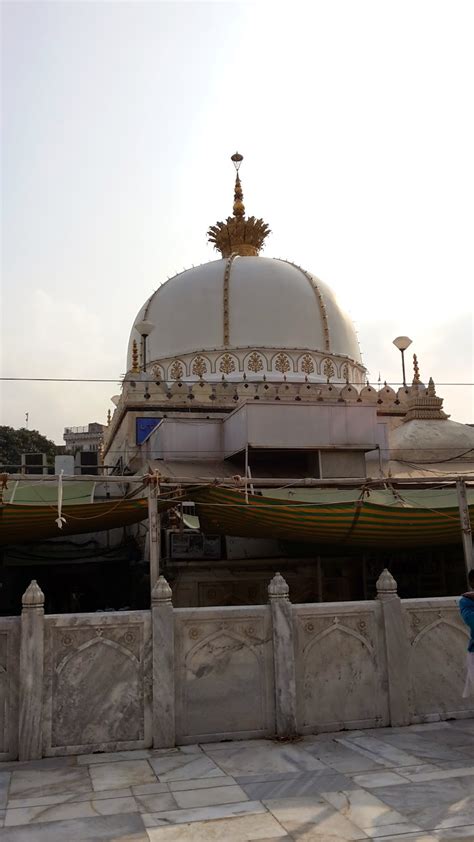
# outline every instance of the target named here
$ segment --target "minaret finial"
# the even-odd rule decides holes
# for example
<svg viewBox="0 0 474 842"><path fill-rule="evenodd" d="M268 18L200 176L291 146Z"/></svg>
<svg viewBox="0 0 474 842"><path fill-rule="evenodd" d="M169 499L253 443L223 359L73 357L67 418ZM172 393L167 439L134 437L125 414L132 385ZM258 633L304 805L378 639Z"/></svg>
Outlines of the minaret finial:
<svg viewBox="0 0 474 842"><path fill-rule="evenodd" d="M252 216L246 219L242 187L239 175L239 171L243 158L241 154L237 152L230 156L237 172L234 189L233 216L227 218L225 222L218 222L208 230L208 241L226 258L232 255L249 256L257 256L266 238L270 232L268 225L261 219L257 219Z"/></svg>
<svg viewBox="0 0 474 842"><path fill-rule="evenodd" d="M237 152L230 156L236 170L236 177L234 189L234 198L233 211L235 217L243 219L245 216L245 207L243 201L243 193L239 174L239 170L244 156Z"/></svg>
<svg viewBox="0 0 474 842"><path fill-rule="evenodd" d="M417 356L418 355L414 354L413 357L414 376L413 378L412 385L417 385L421 384L421 382L418 363Z"/></svg>

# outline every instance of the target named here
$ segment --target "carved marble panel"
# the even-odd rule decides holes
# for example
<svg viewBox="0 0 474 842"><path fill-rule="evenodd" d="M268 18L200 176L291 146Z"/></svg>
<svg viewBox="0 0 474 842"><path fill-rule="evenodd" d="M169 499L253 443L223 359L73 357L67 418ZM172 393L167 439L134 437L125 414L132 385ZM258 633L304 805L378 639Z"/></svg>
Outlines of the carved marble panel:
<svg viewBox="0 0 474 842"><path fill-rule="evenodd" d="M180 739L190 741L203 737L209 739L228 736L261 735L273 732L273 684L270 614L267 607L254 608L178 609L176 613L176 640L177 734Z"/></svg>
<svg viewBox="0 0 474 842"><path fill-rule="evenodd" d="M352 610L347 603L343 604L301 606L295 607L297 635L297 681L298 715L301 730L310 731L315 728L334 729L380 725L388 723L388 702L386 668L381 627L380 605L366 603L352 604Z"/></svg>
<svg viewBox="0 0 474 842"><path fill-rule="evenodd" d="M126 612L107 615L68 615L45 617L45 711L44 732L45 754L51 754L143 747L151 744L151 625L149 612Z"/></svg>
<svg viewBox="0 0 474 842"><path fill-rule="evenodd" d="M466 675L466 653L469 636L467 628L461 620L456 602L451 598L435 600L403 600L405 626L411 649L410 665L411 703L414 716L417 721L438 716L442 719L455 716L459 713L471 711L474 716L474 698L462 698Z"/></svg>
<svg viewBox="0 0 474 842"><path fill-rule="evenodd" d="M0 760L16 759L18 750L17 746L18 738L18 679L20 628L20 618L15 616L10 618L0 618Z"/></svg>

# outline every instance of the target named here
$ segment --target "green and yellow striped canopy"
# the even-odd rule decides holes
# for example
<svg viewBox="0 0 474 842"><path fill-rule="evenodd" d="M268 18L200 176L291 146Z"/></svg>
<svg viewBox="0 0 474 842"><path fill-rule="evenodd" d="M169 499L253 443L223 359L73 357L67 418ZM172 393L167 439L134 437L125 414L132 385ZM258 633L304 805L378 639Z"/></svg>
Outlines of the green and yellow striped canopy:
<svg viewBox="0 0 474 842"><path fill-rule="evenodd" d="M368 495L359 489L349 491L302 489L263 492L265 496L249 494L247 503L244 493L220 487L207 487L194 490L190 496L196 504L202 530L206 533L258 538L271 538L324 545L336 544L365 547L410 547L443 544L454 544L461 541L460 519L455 490L371 491ZM474 529L474 494L471 490L468 494L471 525Z"/></svg>

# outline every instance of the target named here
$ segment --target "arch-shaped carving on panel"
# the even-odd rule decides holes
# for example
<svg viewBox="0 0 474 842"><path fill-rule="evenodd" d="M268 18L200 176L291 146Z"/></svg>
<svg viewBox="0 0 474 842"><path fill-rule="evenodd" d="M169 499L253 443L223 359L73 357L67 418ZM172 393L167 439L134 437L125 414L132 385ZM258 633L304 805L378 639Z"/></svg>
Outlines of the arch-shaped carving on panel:
<svg viewBox="0 0 474 842"><path fill-rule="evenodd" d="M465 680L465 669L464 656L468 635L462 627L443 617L438 617L421 629L415 637L411 645L410 670L413 712L417 717L435 713L445 718L458 711L472 709L472 699L462 697Z"/></svg>
<svg viewBox="0 0 474 842"><path fill-rule="evenodd" d="M216 365L216 371L221 374L227 375L235 373L239 370L239 359L229 352L226 352L217 358Z"/></svg>
<svg viewBox="0 0 474 842"><path fill-rule="evenodd" d="M86 642L63 658L56 669L52 681L52 720L51 743L52 747L102 744L143 739L144 729L144 708L143 681L141 665L135 655L123 645L111 640L98 637Z"/></svg>
<svg viewBox="0 0 474 842"><path fill-rule="evenodd" d="M267 727L267 708L264 664L262 654L258 651L262 641L254 644L233 630L224 627L213 631L194 644L186 656L181 695L182 699L182 733L187 735L213 733L224 733L237 730L261 730ZM188 630L199 634L199 628ZM249 705L250 696L254 702Z"/></svg>
<svg viewBox="0 0 474 842"><path fill-rule="evenodd" d="M188 652L185 659L186 664L202 649L214 640L220 638L227 637L233 640L252 651L253 655L259 660L259 655L255 652L253 647L249 640L242 636L232 629L220 628L206 635L202 640L198 640Z"/></svg>
<svg viewBox="0 0 474 842"><path fill-rule="evenodd" d="M299 356L297 363L297 369L301 371L306 375L309 376L315 373L316 369L316 365L313 357L310 353L306 353Z"/></svg>
<svg viewBox="0 0 474 842"><path fill-rule="evenodd" d="M193 358L191 364L191 374L200 378L203 379L204 375L211 371L211 364L210 359L206 356L202 354L196 354Z"/></svg>
<svg viewBox="0 0 474 842"><path fill-rule="evenodd" d="M420 630L412 642L412 647L415 648L428 633L438 626L445 625L452 628L464 637L468 638L470 634L466 630L453 622L441 617L431 622Z"/></svg>
<svg viewBox="0 0 474 842"><path fill-rule="evenodd" d="M244 367L254 374L266 371L268 368L268 364L265 356L257 351L253 351L245 356L244 361Z"/></svg>
<svg viewBox="0 0 474 842"><path fill-rule="evenodd" d="M304 652L300 698L302 722L304 726L318 727L323 724L344 727L355 721L375 721L383 722L387 720L387 699L381 690L374 650L370 643L358 632L340 623L335 623L314 637L308 644Z"/></svg>
<svg viewBox="0 0 474 842"><path fill-rule="evenodd" d="M334 361L330 358L326 357L322 362L322 372L325 377L329 380L335 376L336 372L336 367Z"/></svg>
<svg viewBox="0 0 474 842"><path fill-rule="evenodd" d="M355 638L366 647L372 658L375 657L374 649L370 642L365 637L355 630L338 622L329 626L309 641L304 650L305 658L308 655L310 650L320 641L331 634L337 631Z"/></svg>
<svg viewBox="0 0 474 842"><path fill-rule="evenodd" d="M127 657L135 663L138 668L139 662L134 653L133 653L126 647L121 644L107 638L97 637L87 641L77 648L67 653L56 667L56 673L60 674L69 661L83 651L91 647L99 645L109 646L122 652Z"/></svg>
<svg viewBox="0 0 474 842"><path fill-rule="evenodd" d="M163 368L160 364L156 363L152 365L151 372L152 377L153 377L157 380L163 380L164 378L164 372Z"/></svg>
<svg viewBox="0 0 474 842"><path fill-rule="evenodd" d="M179 358L175 358L168 367L167 380L181 381L186 375L187 371L185 362Z"/></svg>
<svg viewBox="0 0 474 842"><path fill-rule="evenodd" d="M278 372L283 376L288 374L294 367L293 361L288 353L281 351L273 355L271 359L271 368Z"/></svg>

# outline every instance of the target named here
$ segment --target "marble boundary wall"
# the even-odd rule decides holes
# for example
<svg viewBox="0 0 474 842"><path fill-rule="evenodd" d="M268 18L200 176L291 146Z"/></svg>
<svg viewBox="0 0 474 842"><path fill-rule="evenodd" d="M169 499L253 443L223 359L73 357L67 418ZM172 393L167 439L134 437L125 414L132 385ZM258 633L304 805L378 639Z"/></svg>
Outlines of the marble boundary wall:
<svg viewBox="0 0 474 842"><path fill-rule="evenodd" d="M19 663L20 635L20 617L15 617L0 618L0 760L6 760L17 756L18 750L18 725Z"/></svg>
<svg viewBox="0 0 474 842"><path fill-rule="evenodd" d="M0 618L0 758L28 760L49 756L152 747L167 748L189 743L261 737L290 738L299 734L474 717L474 698L463 699L468 632L459 616L456 597L400 601L393 576L385 569L377 582L377 600L371 601L291 605L287 582L277 572L268 586L268 605L182 609L173 609L171 588L161 575L153 589L151 611L44 616L44 595L34 580L24 594L21 618Z"/></svg>

